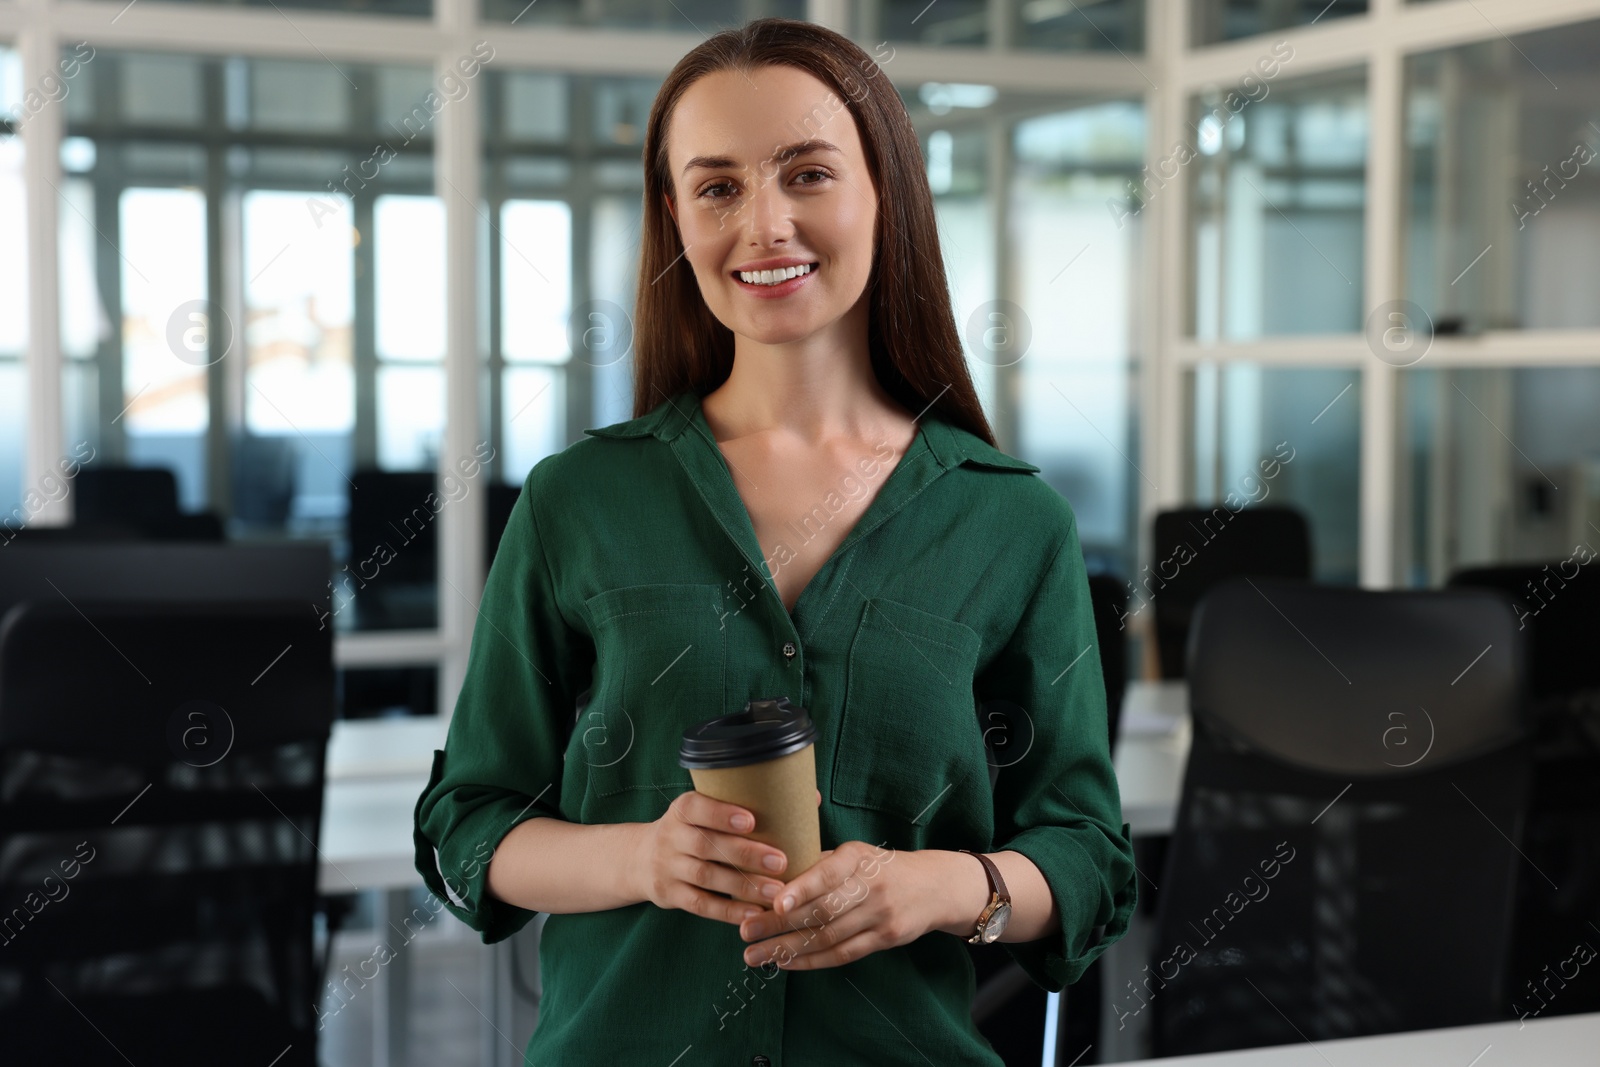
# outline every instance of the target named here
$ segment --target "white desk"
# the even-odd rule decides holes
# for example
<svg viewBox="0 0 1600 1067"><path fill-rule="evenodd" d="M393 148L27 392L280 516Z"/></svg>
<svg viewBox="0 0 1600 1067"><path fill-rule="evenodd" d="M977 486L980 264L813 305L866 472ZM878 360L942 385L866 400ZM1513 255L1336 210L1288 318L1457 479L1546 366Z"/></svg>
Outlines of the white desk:
<svg viewBox="0 0 1600 1067"><path fill-rule="evenodd" d="M434 748L443 747L446 725L440 718L336 721L327 752L325 789L321 833L320 893L343 893L372 890L378 892L377 929L387 929L409 911L405 891L423 883L414 866L412 828L415 805L427 783ZM408 952L398 952L377 975L373 1019L373 1067L402 1062L411 961ZM491 951L485 960L492 976L498 974L500 953Z"/></svg>
<svg viewBox="0 0 1600 1067"><path fill-rule="evenodd" d="M430 768L433 751L444 747L448 724L439 716L340 721L335 723L327 752L326 771L328 779L368 778L420 774L425 778Z"/></svg>
<svg viewBox="0 0 1600 1067"><path fill-rule="evenodd" d="M434 749L444 747L445 723L434 716L403 720L361 720L336 723L328 749L323 818L319 891L326 893L402 889L423 884L414 867L412 824L415 805L427 783Z"/></svg>
<svg viewBox="0 0 1600 1067"><path fill-rule="evenodd" d="M1125 694L1114 757L1124 819L1135 838L1170 834L1174 827L1182 780L1192 735L1185 681L1131 682ZM1103 983L1106 990L1122 989L1127 981L1136 980L1145 961L1140 955L1149 936L1150 919L1139 909L1134 910L1127 935L1102 956ZM1102 1006L1100 1054L1110 1062L1140 1055L1141 1032L1136 1028L1120 1028L1115 1017L1115 997L1106 996ZM1048 995L1046 1048L1054 1048L1056 1035L1052 1024L1059 1020L1059 994ZM1160 871L1141 871L1141 892L1148 890L1147 877L1161 878Z"/></svg>
<svg viewBox="0 0 1600 1067"><path fill-rule="evenodd" d="M1593 1067L1600 1058L1600 1012L1471 1026L1275 1046L1249 1050L1126 1062L1165 1067L1435 1067L1522 1067Z"/></svg>
<svg viewBox="0 0 1600 1067"><path fill-rule="evenodd" d="M1114 761L1121 797L1123 817L1136 837L1172 832L1191 735L1186 682L1180 681L1131 682L1125 694Z"/></svg>
<svg viewBox="0 0 1600 1067"><path fill-rule="evenodd" d="M318 891L332 894L371 890L400 890L423 884L415 868L412 829L415 805L428 781L425 772L372 779L329 780L325 789Z"/></svg>

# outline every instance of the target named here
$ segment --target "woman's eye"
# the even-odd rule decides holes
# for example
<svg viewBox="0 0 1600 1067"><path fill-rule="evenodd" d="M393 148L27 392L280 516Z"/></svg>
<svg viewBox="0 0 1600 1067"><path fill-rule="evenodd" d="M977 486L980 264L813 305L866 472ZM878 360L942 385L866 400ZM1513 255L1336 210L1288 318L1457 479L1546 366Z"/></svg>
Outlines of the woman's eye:
<svg viewBox="0 0 1600 1067"><path fill-rule="evenodd" d="M796 183L805 186L820 184L820 181L803 182L798 180L810 175L822 180L827 180L831 178L830 174L824 170L813 168L798 173L795 177ZM722 199L727 197L713 194L720 189L731 189L731 182L721 181L708 186L699 193L700 198Z"/></svg>

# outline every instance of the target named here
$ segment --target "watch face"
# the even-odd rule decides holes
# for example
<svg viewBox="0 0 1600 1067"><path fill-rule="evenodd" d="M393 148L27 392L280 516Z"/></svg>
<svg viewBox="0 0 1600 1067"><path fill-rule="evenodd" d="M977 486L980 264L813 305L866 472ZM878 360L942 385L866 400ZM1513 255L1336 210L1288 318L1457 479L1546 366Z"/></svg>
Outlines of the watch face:
<svg viewBox="0 0 1600 1067"><path fill-rule="evenodd" d="M1003 903L996 907L995 911L991 914L984 928L983 939L985 943L990 943L998 939L1003 932L1009 920L1011 913L1011 904Z"/></svg>

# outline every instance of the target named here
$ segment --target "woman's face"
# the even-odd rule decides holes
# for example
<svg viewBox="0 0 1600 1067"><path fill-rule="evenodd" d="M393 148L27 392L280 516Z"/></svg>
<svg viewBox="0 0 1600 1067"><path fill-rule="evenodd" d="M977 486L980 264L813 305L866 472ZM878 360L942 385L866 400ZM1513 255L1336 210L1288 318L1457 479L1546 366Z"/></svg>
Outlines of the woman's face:
<svg viewBox="0 0 1600 1067"><path fill-rule="evenodd" d="M843 99L807 72L788 66L767 66L752 72L719 71L700 78L682 94L668 125L667 139L673 194L667 199L704 300L716 318L736 334L766 344L779 344L807 338L842 318L861 301L872 268L877 198L855 123ZM808 265L808 273L774 286L741 280L740 273L772 262ZM800 152L792 149L803 142L814 142Z"/></svg>

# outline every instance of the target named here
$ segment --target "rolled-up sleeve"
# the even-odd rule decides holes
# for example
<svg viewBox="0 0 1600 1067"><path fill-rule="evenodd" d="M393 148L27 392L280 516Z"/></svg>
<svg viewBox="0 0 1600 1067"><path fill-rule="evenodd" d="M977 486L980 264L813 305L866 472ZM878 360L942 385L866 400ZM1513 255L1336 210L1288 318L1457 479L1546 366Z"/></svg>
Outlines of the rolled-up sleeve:
<svg viewBox="0 0 1600 1067"><path fill-rule="evenodd" d="M1053 993L1077 980L1089 964L1125 933L1138 896L1131 835L1121 816L1120 794L1112 763L1106 727L1107 707L1087 579L1076 526L1069 509L1065 535L1032 594L1009 641L977 680L977 695L984 704L1000 701L1015 705L1012 738L1029 746L1013 763L1002 760L994 790L995 852L1011 850L1027 856L1046 877L1059 913L1059 926L1046 937L1030 942L999 942L1038 985Z"/></svg>
<svg viewBox="0 0 1600 1067"><path fill-rule="evenodd" d="M520 822L540 816L559 818L564 753L578 695L588 682L594 654L589 637L571 625L559 606L548 546L538 520L541 474L548 473L543 460L529 474L511 514L487 578L473 630L468 665L442 751L435 751L429 782L417 802L414 819L415 864L426 885L451 912L492 943L512 935L537 914L492 898L487 891L488 864L503 837Z"/></svg>

